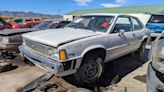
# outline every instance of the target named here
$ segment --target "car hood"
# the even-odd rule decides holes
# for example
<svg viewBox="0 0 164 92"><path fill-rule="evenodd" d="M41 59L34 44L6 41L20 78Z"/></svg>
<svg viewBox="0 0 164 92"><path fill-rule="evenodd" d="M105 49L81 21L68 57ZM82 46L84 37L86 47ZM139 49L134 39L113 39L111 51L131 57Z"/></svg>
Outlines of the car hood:
<svg viewBox="0 0 164 92"><path fill-rule="evenodd" d="M39 29L31 28L23 28L19 29L5 29L1 31L0 30L0 35L7 36L12 35L25 33L33 31L37 31Z"/></svg>
<svg viewBox="0 0 164 92"><path fill-rule="evenodd" d="M98 33L88 30L81 29L67 28L63 28L61 29L52 29L41 31L29 33L23 35L24 38L34 41L44 44L55 47L57 47L62 44L74 41L80 39L93 36L99 35Z"/></svg>

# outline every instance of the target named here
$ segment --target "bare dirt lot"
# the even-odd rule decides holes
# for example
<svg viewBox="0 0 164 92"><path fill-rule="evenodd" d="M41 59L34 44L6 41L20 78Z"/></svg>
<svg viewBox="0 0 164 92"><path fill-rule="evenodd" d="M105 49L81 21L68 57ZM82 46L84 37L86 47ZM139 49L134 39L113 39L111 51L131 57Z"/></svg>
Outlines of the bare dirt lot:
<svg viewBox="0 0 164 92"><path fill-rule="evenodd" d="M132 55L128 55L115 60L114 60L107 64L106 65L106 70L101 85L102 87L97 87L103 92L146 92L146 78L147 64L148 64L147 60L143 61L140 61L137 56ZM9 62L13 62L13 65L17 66L18 64L21 65L12 70L7 72L0 73L0 84L1 84L0 88L0 92L15 92L22 88L33 81L46 73L46 71L42 69L35 66L31 67L32 66L27 66L22 63L22 59L19 57L14 60L9 61ZM60 78L54 77L49 81L54 82L55 82L60 84L62 88L60 88L61 91L68 90L69 88L73 88L76 86L73 86L67 83L63 80ZM54 89L53 88L49 91L54 92L56 92L60 90ZM111 71L115 74L112 76L110 75ZM147 52L145 53L147 56L148 51L147 49ZM38 92L38 89L37 91L34 92Z"/></svg>

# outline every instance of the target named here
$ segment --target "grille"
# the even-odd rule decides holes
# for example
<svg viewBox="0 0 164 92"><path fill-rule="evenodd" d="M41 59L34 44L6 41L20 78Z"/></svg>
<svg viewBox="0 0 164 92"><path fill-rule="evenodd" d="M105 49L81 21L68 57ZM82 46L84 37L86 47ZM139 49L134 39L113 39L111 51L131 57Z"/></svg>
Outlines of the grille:
<svg viewBox="0 0 164 92"><path fill-rule="evenodd" d="M50 47L36 42L29 40L26 39L24 40L26 45L27 46L36 52L47 56L50 56L50 52L49 52L51 48Z"/></svg>

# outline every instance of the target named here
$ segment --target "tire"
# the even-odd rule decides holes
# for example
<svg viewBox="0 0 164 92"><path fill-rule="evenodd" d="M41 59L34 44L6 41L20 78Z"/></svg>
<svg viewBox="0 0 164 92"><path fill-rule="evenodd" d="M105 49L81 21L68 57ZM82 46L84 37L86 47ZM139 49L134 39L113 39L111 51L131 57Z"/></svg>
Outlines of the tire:
<svg viewBox="0 0 164 92"><path fill-rule="evenodd" d="M9 62L1 62L0 65L0 73L3 72L7 71L11 69L12 69L12 64Z"/></svg>
<svg viewBox="0 0 164 92"><path fill-rule="evenodd" d="M70 89L67 91L65 92L91 92L93 91L83 88L73 88L75 89Z"/></svg>
<svg viewBox="0 0 164 92"><path fill-rule="evenodd" d="M82 63L79 69L76 74L64 77L65 80L70 83L76 86L81 87L91 88L95 86L99 79L102 75L104 71L103 59L101 55L96 55L96 53L91 53L87 54L84 58Z"/></svg>
<svg viewBox="0 0 164 92"><path fill-rule="evenodd" d="M147 58L145 54L147 53L145 53L146 51L145 47L146 49L146 41L143 41L140 47L137 51L136 53L140 60L143 61L147 60Z"/></svg>
<svg viewBox="0 0 164 92"><path fill-rule="evenodd" d="M24 58L23 62L27 65L32 66L36 66L26 58L24 56Z"/></svg>

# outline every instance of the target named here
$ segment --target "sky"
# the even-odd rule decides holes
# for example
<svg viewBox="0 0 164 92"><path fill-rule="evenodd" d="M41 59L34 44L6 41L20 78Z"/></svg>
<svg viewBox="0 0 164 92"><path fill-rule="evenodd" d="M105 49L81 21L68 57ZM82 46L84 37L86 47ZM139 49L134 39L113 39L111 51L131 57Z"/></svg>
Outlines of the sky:
<svg viewBox="0 0 164 92"><path fill-rule="evenodd" d="M47 14L51 14L55 15L59 13L61 15L68 13L75 10L91 9L100 8L107 8L116 7L133 6L143 5L154 4L164 4L164 0L0 0L0 11L16 11L33 12Z"/></svg>

